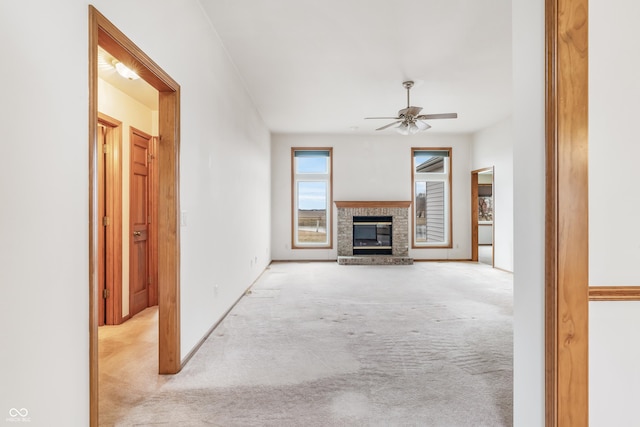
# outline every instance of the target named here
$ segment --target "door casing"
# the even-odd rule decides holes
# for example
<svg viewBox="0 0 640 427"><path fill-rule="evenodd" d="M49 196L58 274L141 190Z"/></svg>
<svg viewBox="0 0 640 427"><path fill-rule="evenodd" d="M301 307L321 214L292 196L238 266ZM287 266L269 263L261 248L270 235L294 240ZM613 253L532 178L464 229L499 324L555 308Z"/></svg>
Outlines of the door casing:
<svg viewBox="0 0 640 427"><path fill-rule="evenodd" d="M106 228L106 238L104 243L105 257L104 262L105 280L105 288L108 292L105 307L105 324L110 325L121 324L128 316L122 317L122 161L122 123L118 120L99 112L98 117L98 122L107 128L106 137L107 152L105 156L105 178L107 182L107 188L105 198L107 225L98 218L101 226ZM102 152L98 146L98 156Z"/></svg>
<svg viewBox="0 0 640 427"><path fill-rule="evenodd" d="M588 0L545 0L546 78L546 164L545 237L545 416L547 427L582 427L588 425L588 286L589 282L588 215Z"/></svg>
<svg viewBox="0 0 640 427"><path fill-rule="evenodd" d="M89 4L89 218L89 354L90 426L98 426L98 297L98 230L99 224L97 204L97 156L99 152L97 145L98 100L97 96L98 76L97 49L101 46L119 60L137 70L138 75L159 91L158 198L158 265L159 345L159 374L175 374L181 369L180 342L179 256L180 252L179 219L179 184L180 86L150 58L98 11Z"/></svg>

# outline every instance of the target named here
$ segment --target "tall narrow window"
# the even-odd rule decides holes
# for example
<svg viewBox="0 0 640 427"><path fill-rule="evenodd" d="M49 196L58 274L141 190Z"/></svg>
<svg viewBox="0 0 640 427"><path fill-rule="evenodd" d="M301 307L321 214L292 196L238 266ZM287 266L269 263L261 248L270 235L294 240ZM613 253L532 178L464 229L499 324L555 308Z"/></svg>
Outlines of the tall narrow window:
<svg viewBox="0 0 640 427"><path fill-rule="evenodd" d="M451 148L412 148L412 172L413 238L413 248L443 247L452 248L451 235Z"/></svg>
<svg viewBox="0 0 640 427"><path fill-rule="evenodd" d="M332 248L331 234L332 172L332 148L292 148L292 199L293 205L292 220L292 248Z"/></svg>

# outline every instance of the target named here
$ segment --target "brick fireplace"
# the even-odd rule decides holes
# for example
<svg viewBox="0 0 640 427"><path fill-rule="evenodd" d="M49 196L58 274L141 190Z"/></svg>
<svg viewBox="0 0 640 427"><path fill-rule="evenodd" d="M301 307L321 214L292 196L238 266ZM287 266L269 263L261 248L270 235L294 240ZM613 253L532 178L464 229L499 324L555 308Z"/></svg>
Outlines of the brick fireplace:
<svg viewBox="0 0 640 427"><path fill-rule="evenodd" d="M337 224L338 240L338 264L397 264L404 265L413 263L413 259L408 256L409 242L409 209L411 205L411 201L336 201L338 216ZM356 250L357 254L354 254L354 218L357 218L357 223L367 223L366 217L372 218L371 224L379 222L380 218L389 218L391 223L390 229L392 234L390 240L391 254L367 254L360 250Z"/></svg>

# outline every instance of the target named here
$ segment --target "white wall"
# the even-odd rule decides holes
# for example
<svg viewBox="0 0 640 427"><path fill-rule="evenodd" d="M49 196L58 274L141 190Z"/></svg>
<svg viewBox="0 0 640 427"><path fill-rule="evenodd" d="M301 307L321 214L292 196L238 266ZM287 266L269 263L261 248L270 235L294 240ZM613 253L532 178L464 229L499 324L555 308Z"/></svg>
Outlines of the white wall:
<svg viewBox="0 0 640 427"><path fill-rule="evenodd" d="M152 130L157 129L157 113L100 78L98 84L98 111L122 122L121 128L122 134L122 150L121 154L122 174L122 316L129 315L129 262L130 190L130 181L129 177L130 165L130 128L133 127L146 133L157 136L157 130L155 134Z"/></svg>
<svg viewBox="0 0 640 427"><path fill-rule="evenodd" d="M637 365L640 358L640 301L621 302L615 301L591 302L589 308L589 425L593 427L624 426L634 426L638 424L638 396L640 396L640 370Z"/></svg>
<svg viewBox="0 0 640 427"><path fill-rule="evenodd" d="M87 426L89 415L88 314L88 62L88 8L85 0L0 2L0 54L14 65L0 67L0 80L5 83L0 103L3 133L0 162L0 330L0 414L6 418L10 408L28 408L32 426ZM187 226L181 228L181 349L183 357L253 281L270 261L270 136L242 85L196 0L98 0L93 4L181 85L181 208L187 212Z"/></svg>
<svg viewBox="0 0 640 427"><path fill-rule="evenodd" d="M544 253L545 153L544 114L545 110L544 39L545 17L543 0L512 0L514 101L513 108L513 159L514 181L514 423L515 427L544 426Z"/></svg>
<svg viewBox="0 0 640 427"><path fill-rule="evenodd" d="M637 71L640 66L640 52L636 46L640 33L637 23L640 18L640 3L630 0L591 0L589 7L589 217L589 280L591 286L640 286L638 263L640 256L640 224L637 214L640 210L640 195L634 188L640 181L638 130L638 100L640 96L640 85ZM637 425L637 398L640 393L640 368L637 362L640 357L640 301L628 302L590 302L590 324L589 345L590 367L589 374L590 426Z"/></svg>
<svg viewBox="0 0 640 427"><path fill-rule="evenodd" d="M409 249L409 255L416 259L470 259L470 252L470 145L471 137L467 135L442 135L425 133L411 136L391 135L364 136L346 135L273 135L272 143L272 253L275 260L321 259L337 259L336 209L334 205L333 249L291 249L291 147L333 147L333 201L356 200L411 200L411 147L452 147L453 236L453 249Z"/></svg>
<svg viewBox="0 0 640 427"><path fill-rule="evenodd" d="M88 169L87 8L83 1L66 1L52 3L41 1L36 5L32 2L0 2L0 52L4 65L8 60L16 66L0 66L0 81L5 82L0 104L3 136L1 140L0 171L0 340L3 348L0 355L0 419L5 420L11 407L27 409L32 421L29 425L85 425L88 418Z"/></svg>
<svg viewBox="0 0 640 427"><path fill-rule="evenodd" d="M513 138L512 119L508 118L492 126L473 135L472 152L472 170L494 166L494 186L493 191L494 213L494 267L513 272Z"/></svg>

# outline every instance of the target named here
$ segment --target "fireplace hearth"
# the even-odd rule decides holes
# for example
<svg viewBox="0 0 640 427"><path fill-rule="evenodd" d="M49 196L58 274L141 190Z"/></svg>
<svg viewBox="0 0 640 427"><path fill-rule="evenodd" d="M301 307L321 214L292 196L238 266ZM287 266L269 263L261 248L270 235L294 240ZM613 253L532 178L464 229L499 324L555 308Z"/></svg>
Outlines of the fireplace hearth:
<svg viewBox="0 0 640 427"><path fill-rule="evenodd" d="M408 255L409 243L409 215L410 201L336 201L338 216L337 230L338 234L338 263L342 265L370 265L374 264L395 265L402 265L413 264L413 259Z"/></svg>

